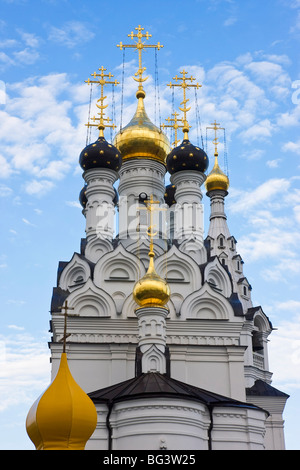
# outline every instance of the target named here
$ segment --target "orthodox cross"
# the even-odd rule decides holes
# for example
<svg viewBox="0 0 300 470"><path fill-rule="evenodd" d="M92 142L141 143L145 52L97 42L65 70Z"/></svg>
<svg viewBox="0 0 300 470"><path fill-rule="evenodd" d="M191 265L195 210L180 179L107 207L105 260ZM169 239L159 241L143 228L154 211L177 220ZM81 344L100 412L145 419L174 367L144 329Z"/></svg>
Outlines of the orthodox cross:
<svg viewBox="0 0 300 470"><path fill-rule="evenodd" d="M117 80L111 81L111 78L114 76L111 73L105 74L106 69L103 66L97 70L101 71L98 73L94 72L91 76L95 79L93 81L89 78L85 82L89 84L95 83L101 87L101 96L97 101L96 105L100 110L99 114L98 112L99 117L94 116L90 119L94 122L92 123L88 122L87 126L89 127L94 126L98 127L99 131L99 136L102 137L104 136L104 130L106 127L110 127L114 129L116 126L112 123L110 125L110 118L105 116L104 110L109 106L103 104L106 97L103 92L104 90L104 86L108 84L117 85L120 83ZM99 124L95 123L99 120Z"/></svg>
<svg viewBox="0 0 300 470"><path fill-rule="evenodd" d="M75 309L68 306L68 301L66 300L63 306L59 307L58 307L60 311L64 310L64 314L63 312L64 318L64 332L63 336L59 341L59 342L63 342L63 353L65 353L66 349L66 339L72 334L67 334L67 322L68 310L73 310Z"/></svg>
<svg viewBox="0 0 300 470"><path fill-rule="evenodd" d="M174 130L174 141L172 144L175 148L180 141L180 140L177 139L177 132L179 128L185 128L184 121L182 118L177 119L179 118L176 117L180 115L176 112L172 113L172 115L173 117L174 115L174 119L170 118L170 117L165 120L170 124L162 124L161 126L163 129L168 128L173 128ZM178 124L178 122L182 122L183 123L182 125Z"/></svg>
<svg viewBox="0 0 300 470"><path fill-rule="evenodd" d="M153 36L149 32L143 33L144 29L140 25L134 29L138 32L136 34L132 31L128 36L133 40L137 37L137 41L133 44L126 45L121 42L117 46L121 50L127 48L135 48L138 52L139 62L139 66L138 70L133 78L139 83L139 90L143 90L142 83L148 79L148 77L143 77L143 73L146 71L146 67L142 67L142 50L149 48L154 48L158 50L163 47L159 42L154 45L146 44L142 40L144 37L147 40Z"/></svg>
<svg viewBox="0 0 300 470"><path fill-rule="evenodd" d="M218 153L217 147L219 143L217 135L217 131L220 130L224 130L224 128L217 126L220 126L220 124L216 122L216 119L213 124L212 122L211 125L212 127L209 126L205 129L210 129L214 130L215 136L215 137L212 142L215 146L215 156L219 154Z"/></svg>
<svg viewBox="0 0 300 470"><path fill-rule="evenodd" d="M153 199L153 195L151 193L150 198L145 199L144 201L146 205L146 208L142 207L139 207L140 210L145 210L145 209L149 212L150 216L150 223L147 231L147 235L149 236L150 241L150 245L149 249L150 249L149 255L155 256L154 255L154 245L153 240L155 236L157 233L157 231L154 231L155 224L153 222L153 215L155 211L163 211L167 210L165 208L161 208L156 206L158 204L159 206L160 202L161 201L155 200Z"/></svg>
<svg viewBox="0 0 300 470"><path fill-rule="evenodd" d="M184 139L188 139L188 132L190 127L188 124L186 116L188 111L192 108L191 107L187 108L186 105L189 100L186 96L186 90L190 88L191 87L199 88L203 86L198 83L193 84L191 83L196 79L193 77L186 77L187 73L185 70L181 71L182 77L178 77L177 75L172 79L176 81L176 83L175 83L170 82L167 86L171 87L170 88L174 87L178 87L182 88L183 92L183 101L179 104L183 106L178 108L183 112L183 121L184 125L183 129L184 135Z"/></svg>

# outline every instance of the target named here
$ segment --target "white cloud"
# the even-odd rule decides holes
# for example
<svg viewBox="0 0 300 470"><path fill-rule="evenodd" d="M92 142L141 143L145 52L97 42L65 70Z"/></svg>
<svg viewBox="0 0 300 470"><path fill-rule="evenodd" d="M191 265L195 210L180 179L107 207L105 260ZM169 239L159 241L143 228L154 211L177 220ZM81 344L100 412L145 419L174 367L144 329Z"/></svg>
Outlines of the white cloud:
<svg viewBox="0 0 300 470"><path fill-rule="evenodd" d="M34 177L33 181L25 183L24 188L28 194L44 194L53 187L53 182L64 177L74 166L78 167L78 159L80 151L85 145L85 137L86 129L84 125L83 116L87 119L88 99L88 86L85 95L82 84L71 84L65 74L53 74L42 77L33 77L21 83L8 84L7 89L8 97L5 109L0 111L0 134L2 155L0 155L0 161L2 168L1 176L7 178L16 172L30 175ZM74 106L72 102L78 103L78 107ZM51 156L56 155L56 160Z"/></svg>
<svg viewBox="0 0 300 470"><path fill-rule="evenodd" d="M34 64L39 58L39 54L36 50L32 50L29 48L22 49L24 50L14 52L13 55L15 59L16 62L19 62L23 64L30 65Z"/></svg>
<svg viewBox="0 0 300 470"><path fill-rule="evenodd" d="M25 190L27 194L37 196L41 196L45 194L50 190L52 189L54 185L53 182L47 180L43 180L39 181L37 180L33 180L25 184Z"/></svg>
<svg viewBox="0 0 300 470"><path fill-rule="evenodd" d="M18 30L18 32L20 35L23 41L24 43L25 41L26 46L28 46L32 48L38 48L40 44L41 40L37 35L20 30Z"/></svg>
<svg viewBox="0 0 300 470"><path fill-rule="evenodd" d="M82 209L82 207L80 203L76 201L66 201L66 203L68 206Z"/></svg>
<svg viewBox="0 0 300 470"><path fill-rule="evenodd" d="M28 410L34 401L50 382L50 375L49 352L47 346L47 342L45 336L38 340L25 332L15 333L5 336L0 334L0 376L1 378L0 391L1 396L0 413L15 406L21 404L28 406ZM19 329L14 328L16 332Z"/></svg>
<svg viewBox="0 0 300 470"><path fill-rule="evenodd" d="M229 205L229 210L234 213L240 212L244 212L245 214L249 214L249 210L251 210L255 207L261 207L261 204L274 204L274 196L282 196L290 187L291 183L287 179L281 178L275 178L266 181L260 185L256 188L250 191L242 191L233 193L233 198Z"/></svg>
<svg viewBox="0 0 300 470"><path fill-rule="evenodd" d="M77 21L69 21L59 28L52 26L49 29L49 34L48 36L49 40L53 41L67 47L72 48L83 42L86 42L90 40L94 37L94 34L88 26L81 22Z"/></svg>
<svg viewBox="0 0 300 470"><path fill-rule="evenodd" d="M282 150L285 152L290 152L295 153L299 155L300 155L300 140L299 140L295 142L290 141L286 143L282 146Z"/></svg>
<svg viewBox="0 0 300 470"><path fill-rule="evenodd" d="M22 221L27 225L32 226L36 226L33 224L25 218L22 218Z"/></svg>
<svg viewBox="0 0 300 470"><path fill-rule="evenodd" d="M274 127L270 120L269 119L265 119L251 126L245 130L244 130L240 133L240 137L248 141L251 140L251 141L256 140L263 140L272 136L273 131Z"/></svg>
<svg viewBox="0 0 300 470"><path fill-rule="evenodd" d="M273 159L275 160L270 160L266 161L266 165L270 168L276 168L280 165L278 164L283 160L279 159Z"/></svg>

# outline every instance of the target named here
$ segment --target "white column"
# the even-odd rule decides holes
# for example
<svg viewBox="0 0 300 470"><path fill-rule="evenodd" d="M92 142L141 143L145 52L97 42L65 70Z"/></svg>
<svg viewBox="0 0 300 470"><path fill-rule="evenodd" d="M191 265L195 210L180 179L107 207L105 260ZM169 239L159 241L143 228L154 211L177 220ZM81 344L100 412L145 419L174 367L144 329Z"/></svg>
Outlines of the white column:
<svg viewBox="0 0 300 470"><path fill-rule="evenodd" d="M142 214L139 220L137 215L138 207L142 205L139 201L139 195L143 193L149 197L152 193L154 199L159 201L161 206L165 203L164 199L165 185L164 180L166 169L164 165L154 160L146 159L131 159L123 162L119 172L120 180L118 189L119 195L119 239L128 244L144 237L148 238L146 233L148 226L146 214ZM140 231L136 232L139 226Z"/></svg>
<svg viewBox="0 0 300 470"><path fill-rule="evenodd" d="M166 359L165 355L166 335L166 318L169 312L166 308L156 307L144 307L142 308L138 308L135 312L138 319L139 343L140 351L142 354L142 373L155 372L166 373Z"/></svg>
<svg viewBox="0 0 300 470"><path fill-rule="evenodd" d="M201 185L202 185L206 178L204 173L190 170L192 171L182 171L175 173L171 176L171 181L176 187L175 197L176 201L175 212L175 233L174 237L180 243L192 237L199 241L201 248L203 244L204 223L203 216L203 210Z"/></svg>
<svg viewBox="0 0 300 470"><path fill-rule="evenodd" d="M112 241L113 238L115 221L115 210L113 202L115 195L113 185L118 177L117 173L113 170L101 168L96 168L85 171L83 177L87 184L86 194L87 202L85 209L86 223L86 230L87 242L96 237Z"/></svg>

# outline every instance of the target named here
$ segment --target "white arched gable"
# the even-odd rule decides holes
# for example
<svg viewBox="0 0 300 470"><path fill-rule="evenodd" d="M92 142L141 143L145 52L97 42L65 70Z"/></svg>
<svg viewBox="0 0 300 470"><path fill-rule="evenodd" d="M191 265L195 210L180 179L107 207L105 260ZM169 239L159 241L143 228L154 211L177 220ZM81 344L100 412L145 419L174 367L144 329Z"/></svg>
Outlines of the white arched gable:
<svg viewBox="0 0 300 470"><path fill-rule="evenodd" d="M149 256L150 244L148 240L143 240L141 241L137 241L130 245L126 248L129 252L133 253L138 258L140 263L147 269L149 264ZM154 242L154 248L155 256L157 257L163 254L164 252L163 248L161 246L157 245Z"/></svg>
<svg viewBox="0 0 300 470"><path fill-rule="evenodd" d="M201 278L201 273L198 265L191 257L182 252L174 245L167 253L162 255L155 260L155 265L157 273L163 278L166 278L170 286L171 291L181 294L185 297L188 293L199 289L202 283Z"/></svg>
<svg viewBox="0 0 300 470"><path fill-rule="evenodd" d="M69 307L73 309L71 314L78 315L84 317L90 316L91 317L116 317L116 306L112 298L103 290L95 286L90 278L82 288L72 292L67 298Z"/></svg>
<svg viewBox="0 0 300 470"><path fill-rule="evenodd" d="M227 273L216 256L206 267L204 273L204 281L208 282L213 286L214 285L217 290L223 295L228 298L229 298L232 293L232 288L231 281Z"/></svg>
<svg viewBox="0 0 300 470"><path fill-rule="evenodd" d="M183 241L180 246L179 250L191 257L199 265L206 263L207 259L207 253L203 243L203 239L199 240L196 237L192 236L188 239Z"/></svg>
<svg viewBox="0 0 300 470"><path fill-rule="evenodd" d="M210 287L207 281L198 292L194 292L185 299L181 307L181 315L182 319L221 320L228 320L234 317L234 312L229 302L220 294Z"/></svg>
<svg viewBox="0 0 300 470"><path fill-rule="evenodd" d="M63 270L60 276L58 286L62 289L71 291L80 287L90 278L91 274L91 270L89 265L87 261L83 260L77 253L74 253L73 257Z"/></svg>
<svg viewBox="0 0 300 470"><path fill-rule="evenodd" d="M259 308L254 314L253 319L253 323L255 327L257 327L260 332L265 332L270 333L272 330L269 319L267 317L261 308Z"/></svg>
<svg viewBox="0 0 300 470"><path fill-rule="evenodd" d="M125 297L132 293L135 282L146 273L143 265L134 254L130 253L120 244L114 251L106 254L98 261L94 269L94 284L113 296L117 292L121 292L125 294Z"/></svg>
<svg viewBox="0 0 300 470"><path fill-rule="evenodd" d="M88 241L85 250L85 256L86 258L94 263L97 263L100 258L105 254L114 250L110 241L103 238L96 237Z"/></svg>

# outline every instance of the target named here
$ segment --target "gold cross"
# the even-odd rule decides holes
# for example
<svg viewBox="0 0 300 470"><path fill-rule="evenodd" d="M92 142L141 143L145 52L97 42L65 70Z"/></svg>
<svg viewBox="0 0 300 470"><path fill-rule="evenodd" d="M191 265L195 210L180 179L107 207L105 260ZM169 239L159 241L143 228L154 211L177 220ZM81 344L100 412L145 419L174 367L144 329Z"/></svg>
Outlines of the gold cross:
<svg viewBox="0 0 300 470"><path fill-rule="evenodd" d="M85 82L89 84L96 83L101 87L101 96L97 101L96 105L100 110L99 114L98 112L99 117L93 116L91 119L94 123L94 124L89 123L85 125L88 127L97 126L99 130L99 136L104 137L104 131L105 127L110 127L115 129L115 124L109 124L110 120L109 117L105 117L104 118L105 114L104 110L109 106L103 104L105 99L107 98L103 93L105 85L110 84L117 85L120 83L116 80L112 81L110 79L114 76L111 73L105 74L106 69L102 65L102 67L98 69L101 73L99 74L95 72L90 75L96 80L92 80L89 78ZM99 125L95 123L96 121L99 121ZM105 79L108 78L108 80Z"/></svg>
<svg viewBox="0 0 300 470"><path fill-rule="evenodd" d="M155 233L154 231L153 216L154 211L164 211L167 209L163 208L155 207L155 204L160 204L160 201L155 200L153 199L153 195L151 194L149 199L147 199L144 201L146 205L146 208L142 207L139 207L140 210L144 210L146 209L150 214L150 224L147 231L147 235L149 236L150 241L150 245L149 249L150 249L149 255L155 256L154 255L154 245L153 241L154 237L157 233L157 230Z"/></svg>
<svg viewBox="0 0 300 470"><path fill-rule="evenodd" d="M180 115L176 112L172 113L172 115L175 118L173 119L169 117L165 120L170 124L162 124L161 126L163 129L168 128L173 128L175 136L174 134L175 139L173 143L172 144L175 148L180 141L180 140L177 139L177 132L179 128L183 128L185 127L184 120L181 118L177 119L179 118L176 117ZM178 124L178 122L182 122L183 123L182 125Z"/></svg>
<svg viewBox="0 0 300 470"><path fill-rule="evenodd" d="M66 300L63 306L57 308L60 310L64 310L64 332L63 336L59 341L59 342L63 341L63 353L65 353L66 347L66 339L72 334L67 334L67 322L68 310L74 310L74 308L70 308L68 305L68 301Z"/></svg>
<svg viewBox="0 0 300 470"><path fill-rule="evenodd" d="M141 32L145 30L140 25L134 29L138 32L135 35L133 31L128 35L133 41L136 37L138 40L133 44L126 45L121 42L117 46L121 50L127 48L135 48L138 52L139 62L139 66L138 70L133 78L139 83L139 90L143 90L142 83L148 79L148 77L143 78L143 74L147 68L142 66L142 53L143 49L150 48L155 48L159 50L163 47L159 42L154 45L146 44L142 40L142 38L146 38L148 40L152 36L149 32L143 33Z"/></svg>
<svg viewBox="0 0 300 470"><path fill-rule="evenodd" d="M181 71L182 77L178 77L177 75L172 79L176 81L177 82L175 83L170 83L166 85L170 87L170 88L174 87L178 87L182 88L183 92L183 100L180 104L184 106L179 108L183 113L183 119L184 125L183 129L184 135L184 139L188 139L188 132L190 127L188 124L186 116L187 112L191 109L191 107L187 108L186 105L189 100L189 99L186 98L186 90L190 88L191 87L199 88L203 85L198 84L200 83L192 84L195 79L194 77L186 77L187 73L185 70ZM176 83L179 81L181 81L181 83ZM190 81L191 83L186 82Z"/></svg>
<svg viewBox="0 0 300 470"><path fill-rule="evenodd" d="M215 146L215 155L218 155L218 152L217 147L219 143L217 136L217 131L220 130L224 130L224 128L217 126L220 126L220 124L216 122L216 119L213 124L212 122L211 125L212 126L214 127L206 127L206 129L213 129L215 133L215 137L212 142Z"/></svg>

